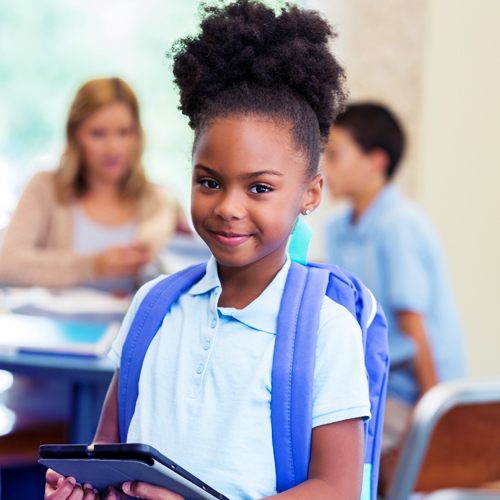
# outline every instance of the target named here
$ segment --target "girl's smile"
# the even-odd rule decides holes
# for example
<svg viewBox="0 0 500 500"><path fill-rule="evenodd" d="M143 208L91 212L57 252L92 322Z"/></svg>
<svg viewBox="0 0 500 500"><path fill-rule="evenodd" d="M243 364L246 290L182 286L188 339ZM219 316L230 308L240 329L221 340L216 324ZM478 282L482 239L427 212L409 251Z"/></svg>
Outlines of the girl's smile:
<svg viewBox="0 0 500 500"><path fill-rule="evenodd" d="M320 175L311 180L307 179L307 166L303 155L297 151L289 127L256 117L231 117L218 119L198 137L193 150L192 216L195 229L208 245L219 264L219 268L241 268L258 262L270 273L277 273L285 261L285 252L289 236L299 214L307 209L314 209L320 201L322 180Z"/></svg>
<svg viewBox="0 0 500 500"><path fill-rule="evenodd" d="M233 247L238 246L246 242L250 239L252 235L239 234L233 233L228 233L220 231L211 231L214 237L214 239L222 245L227 245L225 246Z"/></svg>

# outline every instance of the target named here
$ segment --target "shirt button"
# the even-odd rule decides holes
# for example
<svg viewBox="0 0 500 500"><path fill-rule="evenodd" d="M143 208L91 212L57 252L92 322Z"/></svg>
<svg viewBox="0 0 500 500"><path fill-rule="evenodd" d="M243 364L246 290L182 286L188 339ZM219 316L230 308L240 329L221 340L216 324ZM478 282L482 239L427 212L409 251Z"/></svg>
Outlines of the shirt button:
<svg viewBox="0 0 500 500"><path fill-rule="evenodd" d="M210 346L210 342L211 341L207 340L204 346L204 350L208 350Z"/></svg>
<svg viewBox="0 0 500 500"><path fill-rule="evenodd" d="M203 366L204 365L200 364L197 369L197 373L200 374L201 374L203 370Z"/></svg>
<svg viewBox="0 0 500 500"><path fill-rule="evenodd" d="M214 319L213 321L212 319L211 327L214 328L215 328L215 327L217 323L218 322Z"/></svg>

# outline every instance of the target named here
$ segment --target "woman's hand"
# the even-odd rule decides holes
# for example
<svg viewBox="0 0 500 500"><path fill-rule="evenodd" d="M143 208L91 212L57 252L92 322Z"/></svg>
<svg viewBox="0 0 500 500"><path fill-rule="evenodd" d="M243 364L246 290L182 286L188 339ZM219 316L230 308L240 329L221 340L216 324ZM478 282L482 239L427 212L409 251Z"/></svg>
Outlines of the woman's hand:
<svg viewBox="0 0 500 500"><path fill-rule="evenodd" d="M133 482L127 482L122 485L122 489L125 494L132 497L145 499L146 500L184 500L183 497L171 491L164 488L139 481L135 481ZM111 497L107 496L105 500L123 500L119 497Z"/></svg>
<svg viewBox="0 0 500 500"><path fill-rule="evenodd" d="M98 276L108 277L131 276L137 274L140 267L151 260L151 255L148 249L142 245L137 244L123 247L113 247L100 254L96 255L94 259L95 269Z"/></svg>

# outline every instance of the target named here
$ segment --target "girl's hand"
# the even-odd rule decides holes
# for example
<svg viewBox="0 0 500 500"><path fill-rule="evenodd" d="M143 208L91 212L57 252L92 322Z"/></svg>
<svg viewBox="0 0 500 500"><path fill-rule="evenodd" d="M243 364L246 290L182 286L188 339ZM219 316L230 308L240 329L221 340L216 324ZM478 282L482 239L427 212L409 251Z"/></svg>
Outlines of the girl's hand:
<svg viewBox="0 0 500 500"><path fill-rule="evenodd" d="M184 500L183 497L171 491L164 488L139 481L135 481L133 482L127 482L122 485L122 489L125 494L137 498L141 498L147 500ZM106 497L106 500L115 500L115 497ZM116 497L116 500L123 500L119 497Z"/></svg>
<svg viewBox="0 0 500 500"><path fill-rule="evenodd" d="M50 469L49 469L46 474L45 500L103 500L96 489L95 491L90 484L86 484L82 487L73 477L65 477Z"/></svg>
<svg viewBox="0 0 500 500"><path fill-rule="evenodd" d="M108 490L108 494L105 499L106 500L127 500L127 495L124 494L120 492L113 487L109 487Z"/></svg>

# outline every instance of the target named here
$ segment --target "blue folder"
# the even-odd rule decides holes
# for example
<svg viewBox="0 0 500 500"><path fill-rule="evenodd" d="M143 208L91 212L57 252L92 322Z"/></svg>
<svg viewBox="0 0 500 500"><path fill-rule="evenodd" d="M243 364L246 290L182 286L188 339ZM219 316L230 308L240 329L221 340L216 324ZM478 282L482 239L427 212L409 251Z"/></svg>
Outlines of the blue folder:
<svg viewBox="0 0 500 500"><path fill-rule="evenodd" d="M60 354L69 354L98 357L105 355L108 351L119 330L119 322L105 323L75 321L17 314L0 314L0 352L34 352Z"/></svg>

